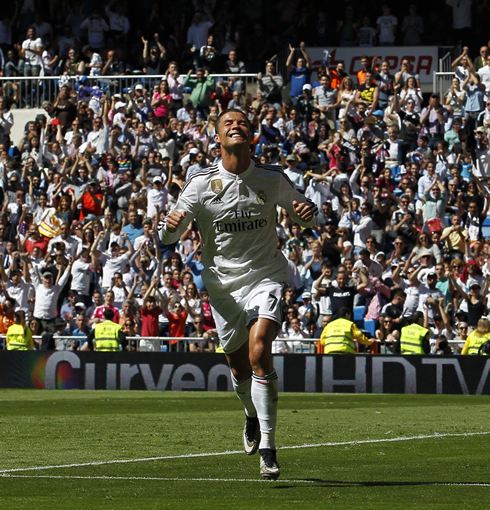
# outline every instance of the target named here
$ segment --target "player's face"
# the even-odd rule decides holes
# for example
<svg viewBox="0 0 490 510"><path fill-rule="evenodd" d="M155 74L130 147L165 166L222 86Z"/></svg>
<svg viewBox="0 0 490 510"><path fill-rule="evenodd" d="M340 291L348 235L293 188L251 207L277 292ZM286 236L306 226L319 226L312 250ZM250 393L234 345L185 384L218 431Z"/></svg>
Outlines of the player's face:
<svg viewBox="0 0 490 510"><path fill-rule="evenodd" d="M220 120L218 127L218 132L215 136L215 142L220 143L223 148L245 145L249 146L251 142L251 134L248 119L242 114L238 112L233 112L231 111L224 114Z"/></svg>

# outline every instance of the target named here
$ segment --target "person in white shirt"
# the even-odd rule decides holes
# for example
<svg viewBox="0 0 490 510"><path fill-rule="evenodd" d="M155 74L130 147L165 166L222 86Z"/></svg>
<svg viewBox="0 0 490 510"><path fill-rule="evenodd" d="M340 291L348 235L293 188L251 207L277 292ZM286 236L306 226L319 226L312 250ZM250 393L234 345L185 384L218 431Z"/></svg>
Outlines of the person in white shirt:
<svg viewBox="0 0 490 510"><path fill-rule="evenodd" d="M485 90L486 98L487 100L490 96L490 57L489 55L486 59L486 65L480 68L477 72L480 78L481 83L485 86Z"/></svg>
<svg viewBox="0 0 490 510"><path fill-rule="evenodd" d="M4 255L0 252L0 274L4 283L8 296L16 301L15 311L21 310L26 313L30 312L28 299L34 295L34 288L30 282L29 273L26 273L26 280L23 279L20 270L14 269L10 271L10 279L7 275L4 268Z"/></svg>
<svg viewBox="0 0 490 510"><path fill-rule="evenodd" d="M285 177L279 166L256 164L251 158L250 146L253 135L248 117L240 110L224 110L217 119L215 141L221 144L222 160L205 171L195 173L183 187L175 208L170 212L162 226L162 242L168 245L178 240L191 221L197 221L203 242L202 261L206 267L202 277L211 298L211 304L221 343L231 369L232 384L245 410L247 419L243 435L244 450L249 456L260 450L260 475L266 479L277 479L281 473L276 458L275 432L277 415L278 380L273 364L271 348L281 323L281 304L282 288L287 278L287 261L277 248L276 219L276 205L286 209L294 221L306 227L315 225L317 210Z"/></svg>
<svg viewBox="0 0 490 510"><path fill-rule="evenodd" d="M95 49L102 49L105 45L105 32L109 31L109 28L106 22L101 15L100 9L96 8L93 12L91 16L87 18L80 24L80 28L88 30L88 42L90 46Z"/></svg>
<svg viewBox="0 0 490 510"><path fill-rule="evenodd" d="M129 262L130 264L130 258L134 252L133 245L124 231L121 236L126 242L129 250L125 253L121 253L121 248L117 242L112 242L109 247L109 253L102 253L99 251L95 251L97 265L102 265L103 269L103 274L101 286L104 289L109 289L112 284L112 279L117 271L118 272L122 273ZM99 233L98 239L100 239L100 235Z"/></svg>
<svg viewBox="0 0 490 510"><path fill-rule="evenodd" d="M70 257L68 266L55 285L52 271L45 270L41 276L37 267L33 267L29 258L29 263L31 279L36 291L36 297L33 315L35 318L40 320L44 331L55 333L55 325L57 301L62 290L70 276L73 263L73 259Z"/></svg>
<svg viewBox="0 0 490 510"><path fill-rule="evenodd" d="M148 218L148 219L144 220L143 224L143 234L135 239L134 244L134 250L137 251L145 244L154 243L154 238L152 230L153 225L152 220Z"/></svg>
<svg viewBox="0 0 490 510"><path fill-rule="evenodd" d="M376 23L379 36L379 45L381 46L394 45L395 41L395 36L398 25L398 21L396 17L392 15L390 8L386 3L382 7L382 16L378 17Z"/></svg>
<svg viewBox="0 0 490 510"><path fill-rule="evenodd" d="M371 235L374 225L373 221L371 217L373 207L372 204L366 201L362 204L360 208L361 214L359 221L354 224L352 229L354 234L353 244L354 248L354 255L358 255L360 251L366 247L366 239Z"/></svg>
<svg viewBox="0 0 490 510"><path fill-rule="evenodd" d="M102 58L100 54L95 52L88 44L82 49L82 53L86 55L90 60L89 64L86 65L90 70L89 76L100 76L102 72L103 62Z"/></svg>
<svg viewBox="0 0 490 510"><path fill-rule="evenodd" d="M155 176L152 181L153 184L147 187L147 214L148 218L152 219L157 215L158 211L165 211L169 192L167 188L164 186L162 176Z"/></svg>
<svg viewBox="0 0 490 510"><path fill-rule="evenodd" d="M72 269L72 277L71 288L77 292L80 300L88 307L92 305L92 297L90 293L90 285L94 271L95 273L96 262L94 259L94 255L92 251L86 248L82 250L78 259L74 263Z"/></svg>
<svg viewBox="0 0 490 510"><path fill-rule="evenodd" d="M66 255L70 257L74 258L81 252L82 248L82 244L78 238L71 235L70 226L66 223L62 223L60 227L60 234L49 241L48 248L48 253L52 252L54 248L56 243L63 243L66 247Z"/></svg>
<svg viewBox="0 0 490 510"><path fill-rule="evenodd" d="M115 0L111 0L105 8L105 13L109 21L109 26L110 30L117 41L124 39L128 35L130 28L130 23L128 18L125 14L125 5Z"/></svg>
<svg viewBox="0 0 490 510"><path fill-rule="evenodd" d="M284 170L284 172L294 185L296 189L304 193L306 185L304 178L304 172L298 168L298 157L294 154L289 154L286 158L286 167Z"/></svg>
<svg viewBox="0 0 490 510"><path fill-rule="evenodd" d="M109 150L109 123L107 115L109 106L107 99L101 99L102 110L101 115L94 118L92 125L93 129L87 134L87 147L85 156L90 162L89 155L93 154L99 161L105 153L106 154Z"/></svg>
<svg viewBox="0 0 490 510"><path fill-rule="evenodd" d="M19 52L19 56L24 59L24 76L39 76L42 64L42 56L43 46L41 38L36 36L36 30L31 26L27 31L27 39L23 41L22 45Z"/></svg>

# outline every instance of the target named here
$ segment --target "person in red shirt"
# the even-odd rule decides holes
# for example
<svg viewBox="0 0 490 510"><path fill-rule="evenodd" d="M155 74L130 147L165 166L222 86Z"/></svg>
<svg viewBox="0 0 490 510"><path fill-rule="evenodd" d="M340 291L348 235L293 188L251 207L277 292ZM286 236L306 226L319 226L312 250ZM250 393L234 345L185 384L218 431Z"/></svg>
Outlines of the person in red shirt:
<svg viewBox="0 0 490 510"><path fill-rule="evenodd" d="M44 237L40 235L36 225L32 223L27 232L25 237L24 244L25 251L32 255L35 247L38 247L41 251L42 257L44 257L47 251L49 240Z"/></svg>
<svg viewBox="0 0 490 510"><path fill-rule="evenodd" d="M104 296L104 304L100 306L96 307L90 320L90 326L93 327L98 323L104 321L104 311L108 308L112 310L114 314L114 319L112 320L116 323L119 323L119 310L114 307L114 300L115 298L113 290L108 290Z"/></svg>
<svg viewBox="0 0 490 510"><path fill-rule="evenodd" d="M82 204L79 220L83 221L87 215L92 215L98 217L102 216L102 212L105 207L105 194L103 195L100 190L99 183L95 180L93 180L88 183L85 191L77 201Z"/></svg>
<svg viewBox="0 0 490 510"><path fill-rule="evenodd" d="M202 299L202 306L203 326L205 331L216 330L216 325L213 317L212 312L211 306L209 302L209 294L207 290L203 289L200 294Z"/></svg>
<svg viewBox="0 0 490 510"><path fill-rule="evenodd" d="M158 305L156 300L154 296L151 295L145 298L140 312L141 318L141 337L159 337L159 322L158 318L163 311L163 309ZM150 290L152 286L148 289Z"/></svg>
<svg viewBox="0 0 490 510"><path fill-rule="evenodd" d="M16 302L13 298L7 297L2 306L0 303L0 334L5 335L9 327L14 324L14 313ZM5 289L2 284L3 292Z"/></svg>
<svg viewBox="0 0 490 510"><path fill-rule="evenodd" d="M170 299L167 304L167 316L169 323L169 337L179 338L183 338L185 335L185 327L188 314L182 305L178 301L173 303ZM170 350L178 350L178 340L170 340Z"/></svg>

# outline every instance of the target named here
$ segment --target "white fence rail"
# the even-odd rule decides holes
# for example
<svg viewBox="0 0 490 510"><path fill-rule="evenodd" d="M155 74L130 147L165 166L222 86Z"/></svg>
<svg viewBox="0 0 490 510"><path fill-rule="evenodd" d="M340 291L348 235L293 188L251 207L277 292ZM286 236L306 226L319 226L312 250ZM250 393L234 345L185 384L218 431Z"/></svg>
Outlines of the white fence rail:
<svg viewBox="0 0 490 510"><path fill-rule="evenodd" d="M141 84L151 93L153 86L157 85L162 79L161 75L142 75L104 76L93 77L89 76L60 76L26 77L0 77L0 85L4 96L16 102L18 108L40 108L44 101L53 102L56 98L60 88L65 82L80 94L84 93L89 94L88 88L96 86L109 96L116 93L129 94L136 85ZM256 93L256 75L247 73L241 74L211 74L217 84L232 79L236 84L239 79L243 84L244 92L254 97ZM184 87L184 92L188 92Z"/></svg>

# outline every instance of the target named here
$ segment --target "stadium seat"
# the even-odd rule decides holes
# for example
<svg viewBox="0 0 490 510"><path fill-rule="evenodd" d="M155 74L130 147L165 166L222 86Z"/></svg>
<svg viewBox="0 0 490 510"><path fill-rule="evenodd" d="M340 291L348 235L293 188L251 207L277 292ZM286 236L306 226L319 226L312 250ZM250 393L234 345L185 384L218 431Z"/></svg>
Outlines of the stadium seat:
<svg viewBox="0 0 490 510"><path fill-rule="evenodd" d="M364 327L367 332L373 337L374 337L375 333L375 321L371 319L366 319L368 320L364 320Z"/></svg>
<svg viewBox="0 0 490 510"><path fill-rule="evenodd" d="M353 319L356 324L359 328L363 328L364 326L364 314L366 310L367 309L363 306L354 306L354 314Z"/></svg>
<svg viewBox="0 0 490 510"><path fill-rule="evenodd" d="M401 180L402 176L401 171L401 167L399 166L394 166L390 168L391 170L392 177L398 184Z"/></svg>
<svg viewBox="0 0 490 510"><path fill-rule="evenodd" d="M484 221L482 227L482 234L484 238L486 238L490 237L490 219L488 216Z"/></svg>

